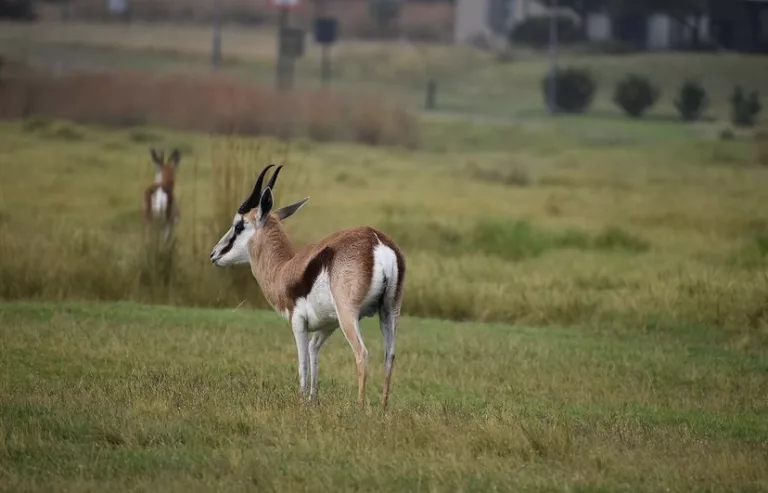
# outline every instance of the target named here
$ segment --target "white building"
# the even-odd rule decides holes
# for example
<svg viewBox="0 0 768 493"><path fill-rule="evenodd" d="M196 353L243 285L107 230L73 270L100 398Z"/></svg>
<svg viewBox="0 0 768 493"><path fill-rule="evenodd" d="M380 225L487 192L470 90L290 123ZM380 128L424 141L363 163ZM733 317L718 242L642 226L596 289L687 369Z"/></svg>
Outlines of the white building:
<svg viewBox="0 0 768 493"><path fill-rule="evenodd" d="M506 37L508 33L516 24L531 16L547 16L548 10L539 0L456 0L455 7L454 40L460 43L470 42L479 37L491 38Z"/></svg>
<svg viewBox="0 0 768 493"><path fill-rule="evenodd" d="M549 15L549 10L540 0L455 0L454 42L465 43L481 38L505 42L509 32L517 24L530 17ZM606 13L592 13L585 18L587 39L594 41L602 41L613 40L629 42L649 50L662 50L671 49L685 44L692 37L691 28L668 16L659 14L647 17L637 16L621 19L613 18ZM699 40L706 40L709 35L709 20L703 17L698 20ZM571 15L578 23L582 20L569 8L560 8L557 15ZM697 19L689 19L689 25L694 25Z"/></svg>

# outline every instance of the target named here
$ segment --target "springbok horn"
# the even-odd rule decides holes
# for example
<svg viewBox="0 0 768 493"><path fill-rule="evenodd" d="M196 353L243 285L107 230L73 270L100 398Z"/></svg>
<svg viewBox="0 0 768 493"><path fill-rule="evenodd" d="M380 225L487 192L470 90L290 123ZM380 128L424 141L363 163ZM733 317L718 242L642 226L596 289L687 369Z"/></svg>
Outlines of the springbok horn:
<svg viewBox="0 0 768 493"><path fill-rule="evenodd" d="M277 167L275 171L272 175L267 185L272 191L274 194L274 191L276 180L281 169L282 169L283 165L281 165Z"/></svg>
<svg viewBox="0 0 768 493"><path fill-rule="evenodd" d="M238 211L238 213L243 214L247 213L257 205L261 195L262 186L265 174L270 168L274 166L272 163L263 169L260 173L258 177L253 190L250 196L243 202Z"/></svg>

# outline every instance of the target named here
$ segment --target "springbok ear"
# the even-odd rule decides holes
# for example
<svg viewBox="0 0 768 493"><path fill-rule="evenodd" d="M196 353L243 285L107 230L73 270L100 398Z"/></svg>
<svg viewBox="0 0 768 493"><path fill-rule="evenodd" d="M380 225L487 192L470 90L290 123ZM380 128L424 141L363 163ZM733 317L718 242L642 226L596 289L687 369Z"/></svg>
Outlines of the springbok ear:
<svg viewBox="0 0 768 493"><path fill-rule="evenodd" d="M261 227L265 224L267 218L272 209L273 205L273 198L271 190L268 186L263 192L261 196L259 207L259 222L258 226Z"/></svg>
<svg viewBox="0 0 768 493"><path fill-rule="evenodd" d="M308 202L309 198L308 196L307 198L292 204L283 207L275 211L276 214L281 221L291 216L299 210L302 206Z"/></svg>
<svg viewBox="0 0 768 493"><path fill-rule="evenodd" d="M153 161L156 166L163 167L164 165L164 153L162 152L158 152L155 148L151 148L150 150L150 154Z"/></svg>
<svg viewBox="0 0 768 493"><path fill-rule="evenodd" d="M169 157L168 162L174 166L174 167L178 167L180 163L180 152L178 149L174 149Z"/></svg>

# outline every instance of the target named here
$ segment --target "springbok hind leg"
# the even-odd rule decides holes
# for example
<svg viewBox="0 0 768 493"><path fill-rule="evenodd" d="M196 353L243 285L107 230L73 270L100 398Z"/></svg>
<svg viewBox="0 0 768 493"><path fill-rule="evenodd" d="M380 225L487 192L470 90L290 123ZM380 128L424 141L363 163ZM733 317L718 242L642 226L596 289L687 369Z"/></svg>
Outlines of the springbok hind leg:
<svg viewBox="0 0 768 493"><path fill-rule="evenodd" d="M359 326L358 315L354 309L343 307L337 307L337 314L340 326L355 355L358 380L358 404L363 409L365 400L365 390L367 375L367 370L368 352L362 339Z"/></svg>
<svg viewBox="0 0 768 493"><path fill-rule="evenodd" d="M391 384L391 379L395 358L395 337L399 316L395 311L388 307L382 307L379 312L380 328L382 334L384 351L384 376L382 400L382 408L387 409Z"/></svg>

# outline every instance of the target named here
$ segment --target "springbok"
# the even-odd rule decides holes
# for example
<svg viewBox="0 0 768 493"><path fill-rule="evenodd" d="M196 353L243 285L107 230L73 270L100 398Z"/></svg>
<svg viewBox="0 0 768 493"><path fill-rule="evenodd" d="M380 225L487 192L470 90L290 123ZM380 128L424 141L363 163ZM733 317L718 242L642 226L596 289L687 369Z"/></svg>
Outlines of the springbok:
<svg viewBox="0 0 768 493"><path fill-rule="evenodd" d="M165 161L163 152L158 152L154 148L149 151L156 168L155 181L145 189L143 201L143 208L145 223L148 229L154 224L158 224L164 228L164 240L166 241L170 238L174 226L178 223L180 216L174 194L174 188L175 174L180 162L180 153L178 149L174 149Z"/></svg>
<svg viewBox="0 0 768 493"><path fill-rule="evenodd" d="M262 186L266 172L274 165L268 165L259 174L252 192L235 213L231 227L211 251L210 258L214 265L221 267L237 264L250 263L251 271L269 304L290 322L297 348L300 395L306 396L308 369L310 374L309 402L316 402L318 390L318 357L320 349L339 325L355 355L358 381L358 404L364 407L368 353L360 332L359 321L378 313L384 348L384 379L382 406L387 407L395 355L395 338L401 310L405 272L405 259L399 247L382 232L370 227L358 227L335 232L316 243L296 251L281 222L294 214L308 201L310 197L273 211L273 189L282 166L277 167L263 192Z"/></svg>

